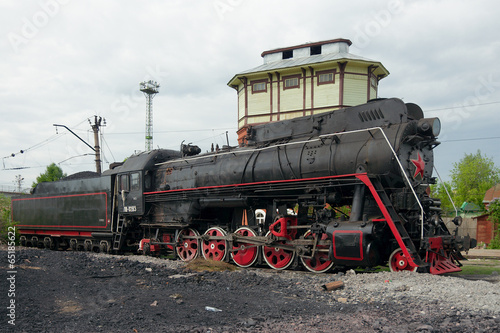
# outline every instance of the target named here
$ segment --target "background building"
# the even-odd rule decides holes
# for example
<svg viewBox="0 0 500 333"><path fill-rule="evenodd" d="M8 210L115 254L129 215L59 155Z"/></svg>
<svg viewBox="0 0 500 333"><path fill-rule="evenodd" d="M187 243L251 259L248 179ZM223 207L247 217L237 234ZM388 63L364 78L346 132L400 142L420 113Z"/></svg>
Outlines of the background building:
<svg viewBox="0 0 500 333"><path fill-rule="evenodd" d="M349 47L352 43L347 39L336 39L264 51L261 55L264 61L263 65L237 74L227 84L237 90L238 98L238 141L241 143L248 126L325 112L349 106L358 105L378 97L378 85L380 80L390 74L380 62L372 60L349 53Z"/></svg>
<svg viewBox="0 0 500 333"><path fill-rule="evenodd" d="M489 244L495 236L495 226L490 216L489 212L476 217L477 221L477 239L478 243L482 242L483 243ZM485 192L483 203L485 206L486 210L489 210L489 204L496 200L500 200L500 184L497 184Z"/></svg>

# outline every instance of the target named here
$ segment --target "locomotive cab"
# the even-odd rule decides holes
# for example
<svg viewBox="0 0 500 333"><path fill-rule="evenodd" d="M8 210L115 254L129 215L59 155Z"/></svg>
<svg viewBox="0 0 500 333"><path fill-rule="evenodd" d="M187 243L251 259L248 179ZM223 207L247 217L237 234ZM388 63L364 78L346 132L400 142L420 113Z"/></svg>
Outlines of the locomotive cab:
<svg viewBox="0 0 500 333"><path fill-rule="evenodd" d="M118 197L118 213L123 214L142 215L144 211L144 202L142 194L143 193L144 181L142 181L142 171L123 172L117 176L117 190L119 194Z"/></svg>
<svg viewBox="0 0 500 333"><path fill-rule="evenodd" d="M152 170L155 168L155 164L164 162L174 158L180 157L180 153L176 151L159 149L147 152L143 152L131 156L118 166L105 172L116 176L114 188L117 212L119 215L130 216L143 216L146 211L145 202L143 193L152 189L153 179L153 174Z"/></svg>

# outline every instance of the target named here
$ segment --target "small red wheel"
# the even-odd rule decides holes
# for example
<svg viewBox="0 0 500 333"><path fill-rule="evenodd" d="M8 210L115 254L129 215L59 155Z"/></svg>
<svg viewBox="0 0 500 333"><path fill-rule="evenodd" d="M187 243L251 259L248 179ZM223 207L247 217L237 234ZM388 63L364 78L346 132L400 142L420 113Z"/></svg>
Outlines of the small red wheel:
<svg viewBox="0 0 500 333"><path fill-rule="evenodd" d="M333 261L329 260L328 256L328 252L323 252L315 251L314 257L310 258L300 257L302 263L306 269L312 272L317 273L321 273L326 272L331 269L334 264ZM304 235L304 239L315 239L317 234L313 234L309 229ZM326 245L319 245L315 247L318 251L330 248ZM325 232L321 236L321 240L327 240L328 236Z"/></svg>
<svg viewBox="0 0 500 333"><path fill-rule="evenodd" d="M288 250L277 247L267 246L263 246L263 253L264 259L269 266L274 269L278 270L282 270L288 268L292 263L295 256L295 251ZM286 241L274 241L275 244L284 245L286 244ZM273 236L270 231L266 235L266 237L270 238Z"/></svg>
<svg viewBox="0 0 500 333"><path fill-rule="evenodd" d="M182 261L190 261L198 257L198 238L192 238L195 237L199 237L199 233L195 230L190 228L186 228L181 230L178 234L176 239L177 247L176 245L177 254Z"/></svg>
<svg viewBox="0 0 500 333"><path fill-rule="evenodd" d="M227 244L226 240L220 239L211 239L202 241L202 254L204 258L217 261L222 261L226 257L227 251ZM213 237L222 237L226 236L226 232L219 227L212 227L207 230L204 234Z"/></svg>
<svg viewBox="0 0 500 333"><path fill-rule="evenodd" d="M416 272L416 271L418 267L412 266L404 254L401 248L399 248L392 252L392 253L389 258L389 267L391 272L410 271Z"/></svg>
<svg viewBox="0 0 500 333"><path fill-rule="evenodd" d="M231 256L233 260L238 266L243 267L249 267L253 265L257 259L259 247L254 245L250 243L234 242L233 245L233 251L231 252ZM235 231L235 235L236 234L247 237L257 237L255 231L247 227L241 227Z"/></svg>

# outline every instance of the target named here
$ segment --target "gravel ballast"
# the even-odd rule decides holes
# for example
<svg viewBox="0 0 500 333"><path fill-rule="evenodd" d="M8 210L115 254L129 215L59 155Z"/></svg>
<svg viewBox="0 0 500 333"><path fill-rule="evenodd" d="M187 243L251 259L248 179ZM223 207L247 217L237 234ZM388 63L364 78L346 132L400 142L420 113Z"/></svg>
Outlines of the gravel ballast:
<svg viewBox="0 0 500 333"><path fill-rule="evenodd" d="M36 332L283 332L335 332L352 330L356 332L500 332L500 284L483 281L471 281L449 276L437 276L407 272L357 273L350 271L343 273L314 274L302 271L275 271L267 269L242 269L232 272L198 272L186 271L184 262L141 256L116 256L67 251L53 251L19 247L16 251L15 310L15 327L9 324L6 310L8 299L3 297L1 331ZM0 250L3 259L1 283L2 294L6 295L10 285L8 279L7 250ZM343 281L344 288L326 292L321 286L331 281Z"/></svg>

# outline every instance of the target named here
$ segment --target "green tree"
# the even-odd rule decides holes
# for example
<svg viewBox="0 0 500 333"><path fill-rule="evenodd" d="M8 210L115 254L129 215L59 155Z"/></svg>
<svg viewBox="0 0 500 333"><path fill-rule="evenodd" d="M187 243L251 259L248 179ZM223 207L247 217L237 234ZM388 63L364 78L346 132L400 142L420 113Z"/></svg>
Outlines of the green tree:
<svg viewBox="0 0 500 333"><path fill-rule="evenodd" d="M435 198L439 198L441 202L441 208L443 212L443 215L448 216L455 216L455 209L450 199L449 195L453 197L452 185L448 182L440 182L431 186L431 197Z"/></svg>
<svg viewBox="0 0 500 333"><path fill-rule="evenodd" d="M16 230L15 236L16 236L16 241L18 240L19 236L15 227L15 223L11 222L11 199L1 194L0 195L0 243L8 244L10 239L9 232L13 232L11 231Z"/></svg>
<svg viewBox="0 0 500 333"><path fill-rule="evenodd" d="M491 219L491 220L495 225L495 226L497 229L500 225L500 199L495 199L497 200L492 201L489 206L489 212Z"/></svg>
<svg viewBox="0 0 500 333"><path fill-rule="evenodd" d="M480 149L474 154L466 154L458 163L454 163L454 167L451 172L453 196L454 201L458 206L465 202L474 203L480 207L484 207L482 202L486 191L493 186L500 182L500 170L494 164L492 159L482 155Z"/></svg>
<svg viewBox="0 0 500 333"><path fill-rule="evenodd" d="M62 169L54 163L53 163L48 166L47 167L45 173L39 174L41 175L36 178L36 182L33 183L32 187L35 187L38 183L45 182L49 182L58 180L67 176L65 173L63 173Z"/></svg>
<svg viewBox="0 0 500 333"><path fill-rule="evenodd" d="M2 194L0 194L0 222L3 222L1 223L8 221L10 218L10 202L11 202L9 198Z"/></svg>

